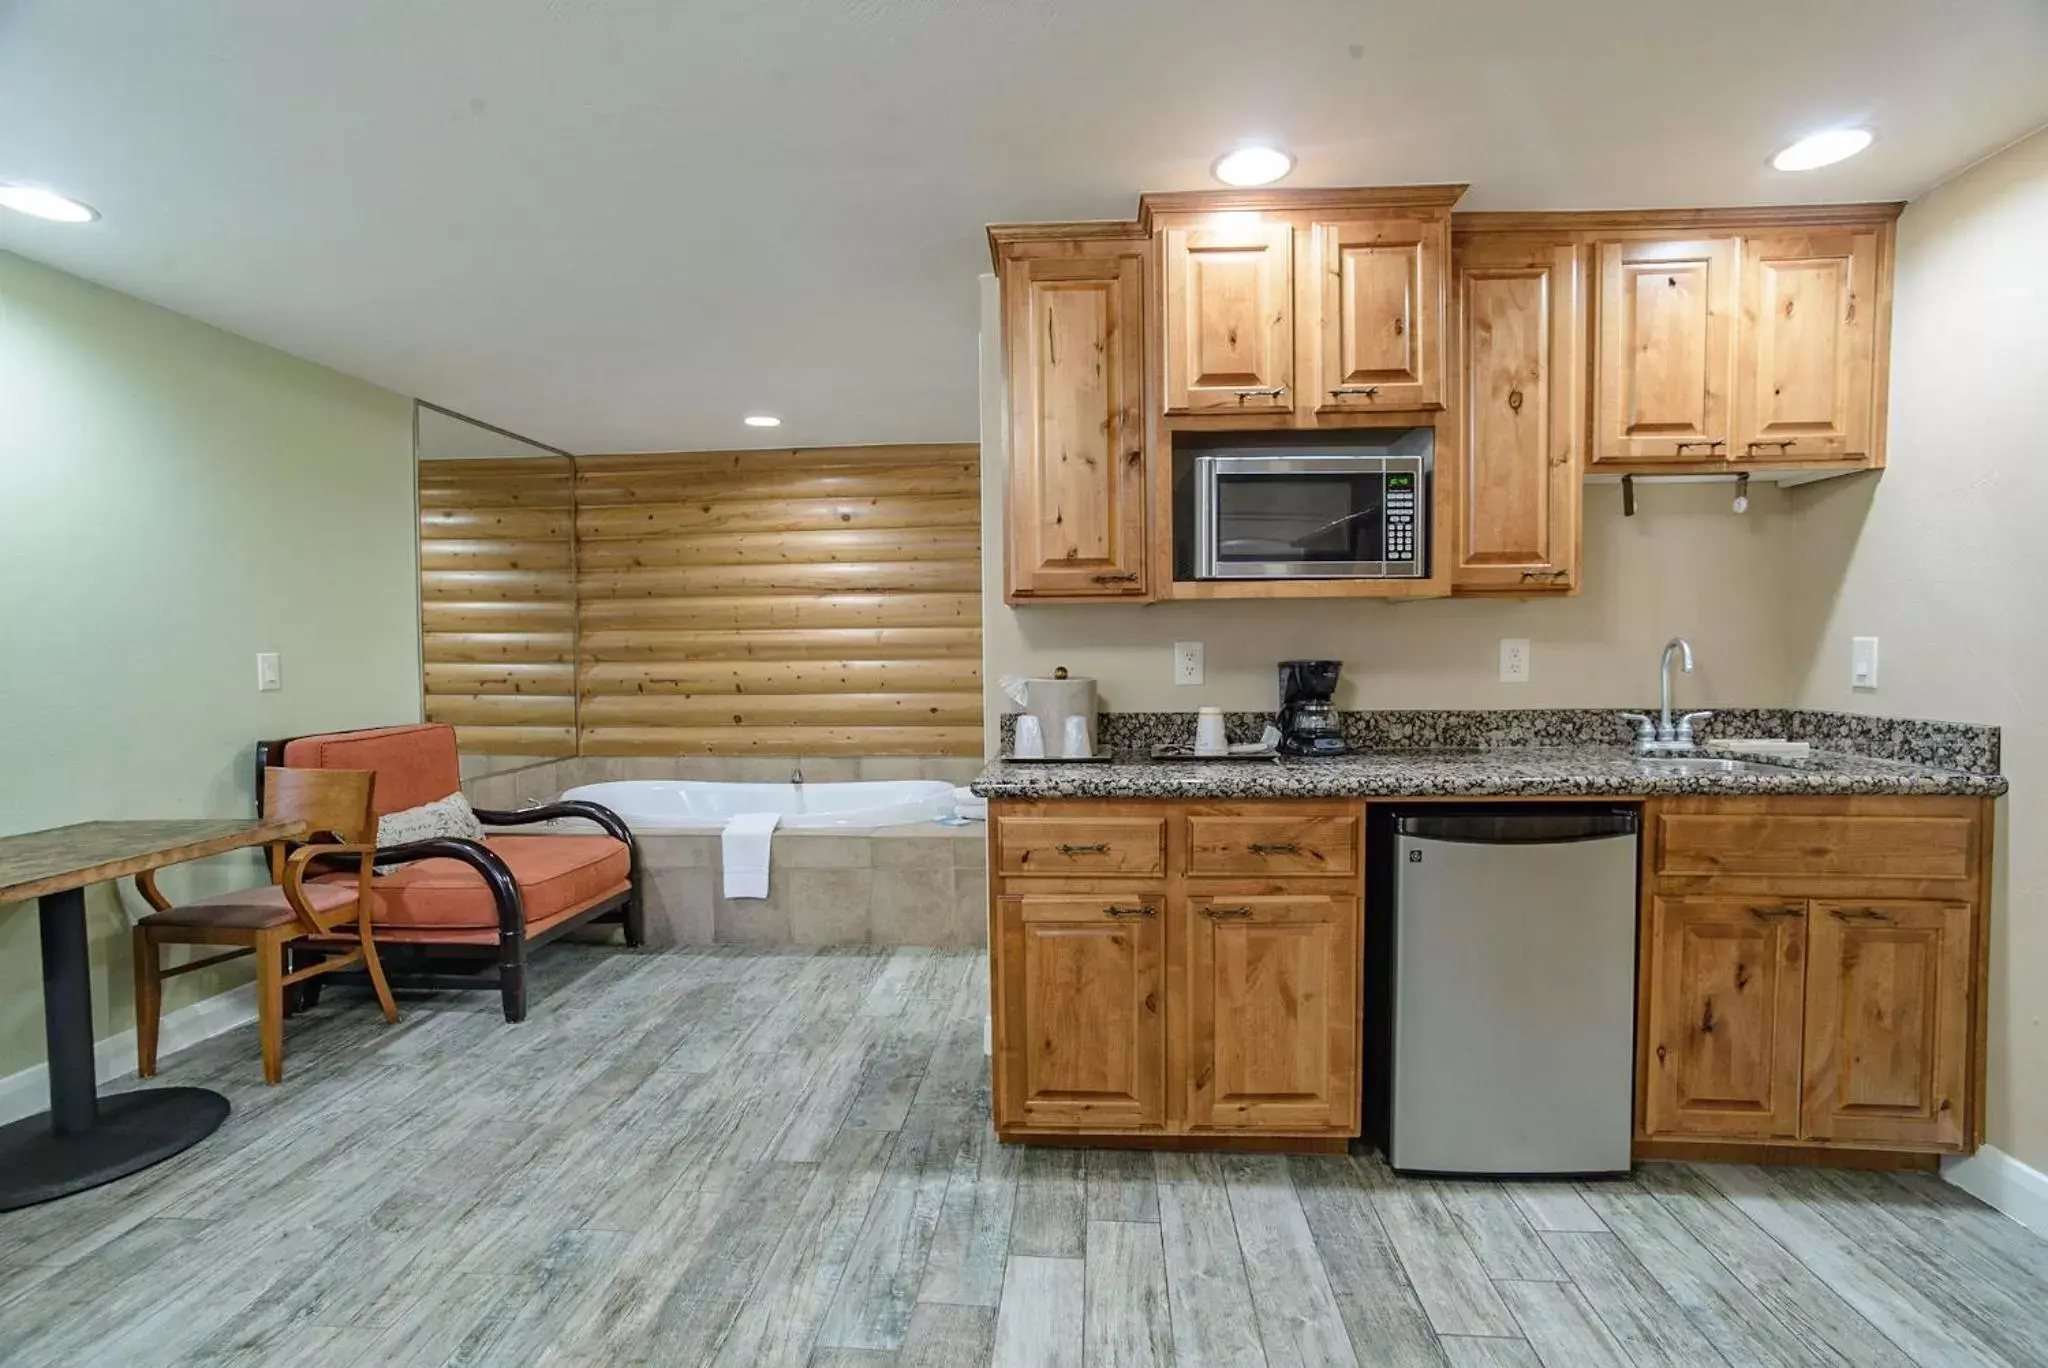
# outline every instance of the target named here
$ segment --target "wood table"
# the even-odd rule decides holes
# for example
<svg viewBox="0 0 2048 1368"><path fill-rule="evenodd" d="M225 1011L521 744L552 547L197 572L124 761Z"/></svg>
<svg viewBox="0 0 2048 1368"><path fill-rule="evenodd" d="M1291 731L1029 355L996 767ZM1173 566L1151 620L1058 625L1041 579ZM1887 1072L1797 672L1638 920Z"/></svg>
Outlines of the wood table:
<svg viewBox="0 0 2048 1368"><path fill-rule="evenodd" d="M84 888L98 882L303 834L302 821L255 823L243 819L90 822L0 839L0 905L38 898L51 1110L0 1128L0 1212L27 1206L107 1183L185 1150L214 1131L229 1113L229 1101L218 1093L196 1088L155 1088L101 1098L97 1095Z"/></svg>

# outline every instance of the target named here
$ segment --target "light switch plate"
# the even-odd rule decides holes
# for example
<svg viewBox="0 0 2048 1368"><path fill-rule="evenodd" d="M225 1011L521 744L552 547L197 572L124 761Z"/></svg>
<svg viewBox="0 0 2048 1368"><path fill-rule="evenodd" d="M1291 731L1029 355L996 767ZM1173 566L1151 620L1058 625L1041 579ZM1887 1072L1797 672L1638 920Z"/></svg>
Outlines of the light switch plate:
<svg viewBox="0 0 2048 1368"><path fill-rule="evenodd" d="M1875 691L1879 684L1879 638L1872 636L1852 637L1852 687L1858 690Z"/></svg>
<svg viewBox="0 0 2048 1368"><path fill-rule="evenodd" d="M1529 681L1530 653L1530 643L1528 639L1500 639L1499 681L1507 683L1524 683Z"/></svg>
<svg viewBox="0 0 2048 1368"><path fill-rule="evenodd" d="M262 652L257 654L257 689L262 692L277 691L281 689L281 666L279 652Z"/></svg>
<svg viewBox="0 0 2048 1368"><path fill-rule="evenodd" d="M1202 642L1175 642L1174 647L1174 681L1177 686L1201 685L1204 681L1204 648Z"/></svg>

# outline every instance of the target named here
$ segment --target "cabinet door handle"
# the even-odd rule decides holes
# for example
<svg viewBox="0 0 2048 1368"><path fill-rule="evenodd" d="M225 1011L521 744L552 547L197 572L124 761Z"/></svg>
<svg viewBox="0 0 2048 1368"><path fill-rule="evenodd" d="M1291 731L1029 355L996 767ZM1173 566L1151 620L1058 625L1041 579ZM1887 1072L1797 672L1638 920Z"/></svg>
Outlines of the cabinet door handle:
<svg viewBox="0 0 2048 1368"><path fill-rule="evenodd" d="M1848 922L1860 922L1887 923L1893 920L1891 913L1874 907L1849 908L1832 907L1829 914L1837 920Z"/></svg>
<svg viewBox="0 0 2048 1368"><path fill-rule="evenodd" d="M1104 908L1105 915L1115 918L1137 917L1152 918L1157 916L1157 906L1146 904L1133 907L1111 905Z"/></svg>
<svg viewBox="0 0 2048 1368"><path fill-rule="evenodd" d="M1249 388L1235 391L1238 401L1241 405L1251 398L1278 398L1286 395L1288 386L1281 386Z"/></svg>
<svg viewBox="0 0 2048 1368"><path fill-rule="evenodd" d="M1368 386L1343 386L1331 389L1329 392L1332 398L1339 398L1347 396L1356 396L1366 398L1372 398L1378 394L1380 387L1376 385Z"/></svg>
<svg viewBox="0 0 2048 1368"><path fill-rule="evenodd" d="M1675 443L1675 455L1684 456L1690 448L1705 448L1710 456L1714 454L1717 448L1725 445L1725 439L1682 441ZM1751 443L1752 452L1757 444Z"/></svg>
<svg viewBox="0 0 2048 1368"><path fill-rule="evenodd" d="M1752 916L1761 921L1767 921L1800 917L1804 915L1805 909L1799 906L1786 907L1756 906L1749 909Z"/></svg>
<svg viewBox="0 0 2048 1368"><path fill-rule="evenodd" d="M1055 847L1061 855L1071 857L1088 854L1107 854L1109 850L1108 843L1078 844L1063 844Z"/></svg>
<svg viewBox="0 0 2048 1368"><path fill-rule="evenodd" d="M1775 447L1781 456L1790 451L1796 444L1797 439L1784 439L1780 440L1755 440L1748 442L1747 449L1750 454L1756 454L1759 448Z"/></svg>
<svg viewBox="0 0 2048 1368"><path fill-rule="evenodd" d="M1249 845L1250 852L1259 855L1298 855L1303 853L1301 847L1294 843L1266 843L1254 842Z"/></svg>
<svg viewBox="0 0 2048 1368"><path fill-rule="evenodd" d="M1135 582L1138 578L1138 573L1134 571L1129 572L1099 573L1091 576L1092 582L1100 584Z"/></svg>
<svg viewBox="0 0 2048 1368"><path fill-rule="evenodd" d="M1253 909L1248 906L1225 907L1205 906L1202 910L1203 915L1215 921L1245 919L1253 916Z"/></svg>
<svg viewBox="0 0 2048 1368"><path fill-rule="evenodd" d="M1556 581L1568 579L1571 573L1569 569L1560 569L1540 570L1530 569L1521 572L1522 581Z"/></svg>

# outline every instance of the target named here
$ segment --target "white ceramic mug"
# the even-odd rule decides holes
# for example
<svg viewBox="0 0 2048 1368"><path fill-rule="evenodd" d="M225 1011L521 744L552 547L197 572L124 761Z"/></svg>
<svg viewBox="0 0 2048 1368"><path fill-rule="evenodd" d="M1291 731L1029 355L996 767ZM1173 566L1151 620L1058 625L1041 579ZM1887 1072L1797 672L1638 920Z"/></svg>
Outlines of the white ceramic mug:
<svg viewBox="0 0 2048 1368"><path fill-rule="evenodd" d="M1226 754L1228 749L1223 712L1219 707L1204 707L1199 709L1193 753L1204 756L1218 756Z"/></svg>
<svg viewBox="0 0 2048 1368"><path fill-rule="evenodd" d="M1013 753L1018 759L1042 759L1045 755L1043 731L1038 717L1027 713L1017 715Z"/></svg>
<svg viewBox="0 0 2048 1368"><path fill-rule="evenodd" d="M1061 755L1065 758L1087 759L1092 756L1088 731L1088 719L1080 715L1071 715L1064 719Z"/></svg>

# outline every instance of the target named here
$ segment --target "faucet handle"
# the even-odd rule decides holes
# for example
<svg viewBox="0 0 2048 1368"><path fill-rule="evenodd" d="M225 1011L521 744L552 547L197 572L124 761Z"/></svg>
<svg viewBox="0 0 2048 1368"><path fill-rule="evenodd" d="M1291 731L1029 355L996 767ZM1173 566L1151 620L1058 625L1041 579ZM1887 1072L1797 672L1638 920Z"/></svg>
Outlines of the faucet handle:
<svg viewBox="0 0 2048 1368"><path fill-rule="evenodd" d="M1694 741L1694 732L1696 724L1712 717L1714 713L1709 710L1692 712L1682 715L1676 727L1675 739L1679 744L1690 746Z"/></svg>
<svg viewBox="0 0 2048 1368"><path fill-rule="evenodd" d="M1631 712L1622 712L1617 714L1621 720L1633 724L1636 732L1635 742L1640 751L1658 740L1656 722L1646 714Z"/></svg>

